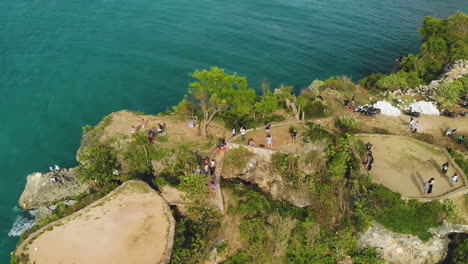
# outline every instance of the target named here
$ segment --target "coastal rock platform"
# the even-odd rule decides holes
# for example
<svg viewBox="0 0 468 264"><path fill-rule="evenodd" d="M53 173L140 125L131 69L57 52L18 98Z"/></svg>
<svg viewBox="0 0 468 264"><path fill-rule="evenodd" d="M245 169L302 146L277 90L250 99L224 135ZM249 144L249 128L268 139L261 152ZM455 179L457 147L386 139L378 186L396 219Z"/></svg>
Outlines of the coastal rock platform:
<svg viewBox="0 0 468 264"><path fill-rule="evenodd" d="M19 200L19 204L22 209L27 210L36 209L42 206L49 206L61 201L73 198L76 195L85 192L89 192L89 186L86 184L82 184L78 181L75 169L63 169L59 171L53 171L46 173L35 172L27 176L27 183L23 192ZM51 178L56 178L54 183Z"/></svg>

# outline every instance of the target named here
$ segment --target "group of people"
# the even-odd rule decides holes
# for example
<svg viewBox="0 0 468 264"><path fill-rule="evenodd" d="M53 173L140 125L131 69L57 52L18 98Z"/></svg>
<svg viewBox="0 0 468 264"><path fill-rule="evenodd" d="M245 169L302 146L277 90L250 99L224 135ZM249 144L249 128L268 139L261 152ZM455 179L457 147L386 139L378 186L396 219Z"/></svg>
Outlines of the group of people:
<svg viewBox="0 0 468 264"><path fill-rule="evenodd" d="M149 129L151 130L148 132L148 139L150 142L154 142L153 141L156 136L157 135L164 135L165 131L165 126L159 123L157 125L157 134L156 133L153 129Z"/></svg>
<svg viewBox="0 0 468 264"><path fill-rule="evenodd" d="M215 159L210 159L209 157L205 157L202 162L203 169L203 173L208 176L210 177L209 186L212 194L216 193L217 186L215 174L216 168L217 163ZM201 174L202 172L199 165L198 165L197 170L197 174Z"/></svg>
<svg viewBox="0 0 468 264"><path fill-rule="evenodd" d="M363 163L364 164L366 169L369 171L372 169L374 162L374 158L371 150L373 145L369 142L368 141L365 145L366 149L366 157Z"/></svg>
<svg viewBox="0 0 468 264"><path fill-rule="evenodd" d="M447 177L447 173L449 168L449 163L448 161L442 164L441 173L441 177ZM453 187L458 181L458 174L456 171L452 176L450 180L450 186Z"/></svg>
<svg viewBox="0 0 468 264"><path fill-rule="evenodd" d="M239 130L240 133L242 138L242 141L245 141L246 130L242 125ZM236 136L237 135L236 128L233 128L232 131L232 137Z"/></svg>
<svg viewBox="0 0 468 264"><path fill-rule="evenodd" d="M265 122L265 128L266 136L265 141L266 139L266 144L267 148L268 148L272 149L273 147L273 139L270 133L271 131L271 123L267 122L266 124Z"/></svg>
<svg viewBox="0 0 468 264"><path fill-rule="evenodd" d="M154 128L154 127L148 131L148 140L152 143L156 135L164 135L165 133L165 123L164 125L159 123L157 123L157 128ZM143 130L146 126L148 122L143 119L141 119L139 128ZM132 125L130 130L131 134L133 134L137 132L137 128L133 125Z"/></svg>
<svg viewBox="0 0 468 264"><path fill-rule="evenodd" d="M50 166L49 169L52 172L59 172L61 170L59 166L55 164L54 166ZM58 174L54 173L54 177L53 175L50 180L52 184L53 183L57 183L59 181L57 177L57 175Z"/></svg>
<svg viewBox="0 0 468 264"><path fill-rule="evenodd" d="M343 103L345 107L349 107L350 110L354 111L355 109L356 102L355 99L355 93L354 93L351 99L351 102L346 96Z"/></svg>
<svg viewBox="0 0 468 264"><path fill-rule="evenodd" d="M411 117L408 125L409 128L412 133L417 133L419 126L419 121L413 119L413 117Z"/></svg>
<svg viewBox="0 0 468 264"><path fill-rule="evenodd" d="M219 142L220 142L217 146L216 150L216 154L220 154L223 151L227 151L227 144L225 138L221 138Z"/></svg>

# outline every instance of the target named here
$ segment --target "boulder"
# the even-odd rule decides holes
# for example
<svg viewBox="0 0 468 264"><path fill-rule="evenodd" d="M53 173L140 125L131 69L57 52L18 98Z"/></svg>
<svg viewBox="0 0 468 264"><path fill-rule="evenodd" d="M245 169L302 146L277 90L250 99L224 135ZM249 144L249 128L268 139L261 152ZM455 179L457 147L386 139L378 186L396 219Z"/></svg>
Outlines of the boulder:
<svg viewBox="0 0 468 264"><path fill-rule="evenodd" d="M42 206L49 206L61 201L69 199L80 193L89 192L90 188L87 184L83 184L79 183L75 170L76 169L63 169L59 171L53 171L46 173L35 172L27 176L27 182L24 190L19 200L20 207L25 210L36 209ZM55 177L56 183L51 179Z"/></svg>
<svg viewBox="0 0 468 264"><path fill-rule="evenodd" d="M396 233L389 230L378 224L375 224L359 237L359 243L361 247L375 247L382 257L390 263L399 264L405 264L409 263L416 264L434 264L438 263L445 258L450 240L447 235L453 232L468 232L468 226L464 225L453 225L447 223L439 227L430 229L435 236L428 241L424 242L416 236Z"/></svg>

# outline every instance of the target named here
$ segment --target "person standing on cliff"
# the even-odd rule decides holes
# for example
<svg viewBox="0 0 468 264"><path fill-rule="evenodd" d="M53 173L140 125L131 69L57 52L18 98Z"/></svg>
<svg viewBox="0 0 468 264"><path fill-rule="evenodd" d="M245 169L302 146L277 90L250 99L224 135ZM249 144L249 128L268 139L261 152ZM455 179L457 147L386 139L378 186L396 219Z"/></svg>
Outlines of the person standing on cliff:
<svg viewBox="0 0 468 264"><path fill-rule="evenodd" d="M451 184L450 184L452 188L458 181L458 174L455 172L451 179Z"/></svg>
<svg viewBox="0 0 468 264"><path fill-rule="evenodd" d="M272 137L273 136L269 135L266 137L267 147L268 148L272 149Z"/></svg>
<svg viewBox="0 0 468 264"><path fill-rule="evenodd" d="M140 122L141 129L144 129L145 128L145 124L146 124L144 119L141 119L141 124Z"/></svg>
<svg viewBox="0 0 468 264"><path fill-rule="evenodd" d="M293 143L295 143L297 139L297 130L293 129L293 131L291 133L291 139Z"/></svg>
<svg viewBox="0 0 468 264"><path fill-rule="evenodd" d="M241 137L242 141L245 141L246 130L242 127L240 129Z"/></svg>
<svg viewBox="0 0 468 264"><path fill-rule="evenodd" d="M446 176L447 173L449 168L449 162L445 162L442 166L441 173L442 171L442 176Z"/></svg>
<svg viewBox="0 0 468 264"><path fill-rule="evenodd" d="M413 133L417 133L419 126L419 121L416 121L416 123L414 123L413 128L414 128L412 132Z"/></svg>

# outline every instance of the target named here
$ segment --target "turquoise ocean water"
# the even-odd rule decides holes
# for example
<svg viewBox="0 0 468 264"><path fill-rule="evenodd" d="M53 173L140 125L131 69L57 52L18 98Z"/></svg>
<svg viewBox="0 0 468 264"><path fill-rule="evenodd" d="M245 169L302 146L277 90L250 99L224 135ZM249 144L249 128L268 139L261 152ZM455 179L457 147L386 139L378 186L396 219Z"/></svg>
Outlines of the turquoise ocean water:
<svg viewBox="0 0 468 264"><path fill-rule="evenodd" d="M190 80L187 73L215 65L248 77L251 87L257 87L264 77L274 86L283 83L294 85L298 89L307 86L311 81L333 75L347 75L357 80L373 72L389 72L396 57L400 54L418 51L420 40L417 29L425 15L445 17L459 10L468 11L468 0L338 0L334 1L322 0L131 0L1 0L0 5L0 110L3 124L0 128L0 263L7 263L10 251L14 249L21 228L30 223L24 213L17 208L17 201L23 189L27 174L36 171L46 171L49 165L58 164L64 167L76 165L75 153L80 141L81 127L87 124L96 124L105 114L122 109L139 110L152 113L166 110L181 99Z"/></svg>

